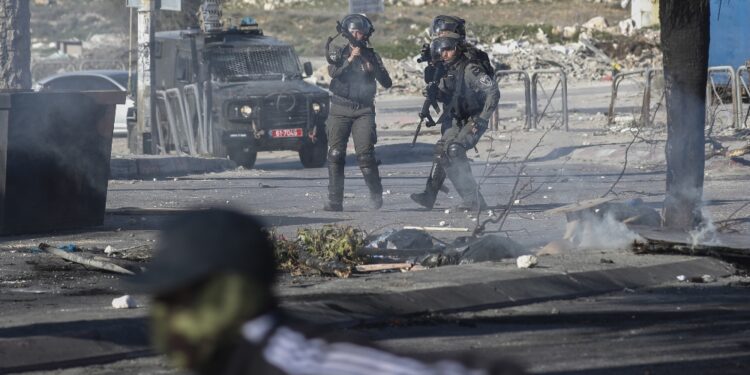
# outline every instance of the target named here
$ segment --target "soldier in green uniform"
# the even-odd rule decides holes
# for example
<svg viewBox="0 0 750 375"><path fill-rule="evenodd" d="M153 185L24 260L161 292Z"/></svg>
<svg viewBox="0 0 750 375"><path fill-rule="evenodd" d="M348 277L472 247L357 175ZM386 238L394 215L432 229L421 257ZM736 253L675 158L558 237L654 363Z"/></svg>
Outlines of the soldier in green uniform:
<svg viewBox="0 0 750 375"><path fill-rule="evenodd" d="M500 96L496 82L478 62L470 57L459 33L445 32L442 36L435 38L431 44L431 53L434 59L443 62L446 73L437 83L438 98L444 105L443 115L439 122L444 125L445 130L441 139L435 146L433 167L424 192L410 195L414 201L427 208L433 208L439 190L446 175L451 181L461 197L462 202L459 208L476 209L487 207L472 173L466 152L476 145L488 126L489 120L497 106ZM441 166L445 174L435 173Z"/></svg>
<svg viewBox="0 0 750 375"><path fill-rule="evenodd" d="M347 145L350 133L353 139L358 162L365 181L369 189L372 208L379 209L382 205L382 186L378 168L378 163L374 153L374 146L377 141L374 105L374 99L376 92L376 80L385 88L391 88L392 81L379 55L367 44L374 29L369 19L363 15L353 14L345 17L340 24L353 39L350 43L337 51L334 55L329 57L333 63L329 65L328 72L332 79L330 86L332 94L330 111L326 124L329 145L328 160L329 183L328 190L328 200L323 208L327 211L343 211L344 168Z"/></svg>

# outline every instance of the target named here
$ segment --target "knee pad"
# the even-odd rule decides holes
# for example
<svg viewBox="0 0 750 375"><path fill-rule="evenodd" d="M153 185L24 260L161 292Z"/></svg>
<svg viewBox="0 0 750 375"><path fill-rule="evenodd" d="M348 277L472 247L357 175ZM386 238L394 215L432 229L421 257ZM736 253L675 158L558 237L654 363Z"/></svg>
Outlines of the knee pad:
<svg viewBox="0 0 750 375"><path fill-rule="evenodd" d="M377 167L379 163L378 162L375 158L373 154L369 153L365 154L357 155L357 157L358 163L361 168L370 168Z"/></svg>
<svg viewBox="0 0 750 375"><path fill-rule="evenodd" d="M450 160L468 160L466 153L466 148L462 145L458 143L451 143L447 149L447 154Z"/></svg>
<svg viewBox="0 0 750 375"><path fill-rule="evenodd" d="M329 163L338 164L344 164L345 160L346 154L345 150L340 149L336 148L330 148L327 157Z"/></svg>

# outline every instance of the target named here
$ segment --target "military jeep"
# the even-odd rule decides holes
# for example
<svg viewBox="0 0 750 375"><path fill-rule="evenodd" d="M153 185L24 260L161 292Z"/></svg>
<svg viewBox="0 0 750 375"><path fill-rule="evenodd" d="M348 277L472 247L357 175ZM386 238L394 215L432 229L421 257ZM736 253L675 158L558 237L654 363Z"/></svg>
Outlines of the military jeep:
<svg viewBox="0 0 750 375"><path fill-rule="evenodd" d="M168 31L156 33L156 43L154 55L156 70L154 85L157 91L166 92L173 87L181 91L187 85L199 86L204 108L210 108L210 116L193 112L192 130L197 132L198 116L205 116L207 125L207 152L218 157L228 157L246 168L254 167L258 151L296 150L304 167L322 167L326 161L327 143L324 123L329 110L329 93L302 79L312 75L312 65L308 62L301 64L292 46L264 34L257 24L243 24L243 27L209 33L198 30ZM171 144L175 148L182 146Z"/></svg>

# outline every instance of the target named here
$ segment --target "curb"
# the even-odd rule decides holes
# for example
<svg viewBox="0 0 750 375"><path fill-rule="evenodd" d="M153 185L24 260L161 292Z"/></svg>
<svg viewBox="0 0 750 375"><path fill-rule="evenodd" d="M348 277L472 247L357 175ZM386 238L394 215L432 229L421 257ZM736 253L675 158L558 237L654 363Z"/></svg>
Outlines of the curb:
<svg viewBox="0 0 750 375"><path fill-rule="evenodd" d="M523 305L548 301L570 299L659 285L676 281L676 275L699 275L710 274L718 278L727 277L733 274L732 267L718 260L710 258L694 258L677 262L643 267L625 267L600 270L551 274L547 271L536 271L532 277L528 274L530 270L520 270L514 273L518 276L502 280L496 280L397 292L383 293L381 287L375 283L369 290L346 293L326 293L291 296L282 299L282 305L292 316L319 324L348 327L363 323L370 323L391 319L397 316L405 317L436 313L466 312Z"/></svg>
<svg viewBox="0 0 750 375"><path fill-rule="evenodd" d="M236 163L228 159L222 158L210 158L183 156L139 156L136 157L112 158L110 162L110 179L119 180L133 180L151 178L182 176L192 174L203 174L211 172L218 172L236 169L237 167Z"/></svg>

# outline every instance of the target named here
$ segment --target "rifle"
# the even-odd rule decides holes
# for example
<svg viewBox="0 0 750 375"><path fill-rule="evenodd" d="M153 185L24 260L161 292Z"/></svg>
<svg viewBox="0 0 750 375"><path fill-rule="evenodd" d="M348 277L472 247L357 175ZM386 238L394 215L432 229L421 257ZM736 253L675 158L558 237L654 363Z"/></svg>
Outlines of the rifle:
<svg viewBox="0 0 750 375"><path fill-rule="evenodd" d="M436 123L432 117L430 111L430 107L433 107L437 113L440 113L440 109L437 102L438 88L438 83L444 73L444 66L441 62L440 64L431 65L426 68L426 76L431 72L431 77L427 78L426 97L419 114L420 121L415 131L411 146L414 147L417 139L421 130L422 124L427 121L426 126L431 127L436 125Z"/></svg>

